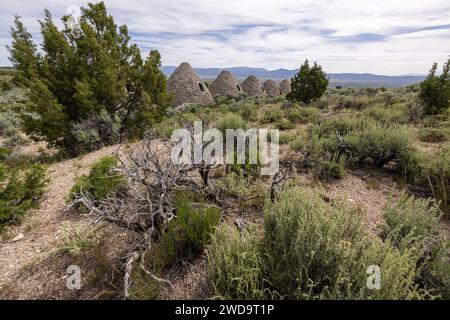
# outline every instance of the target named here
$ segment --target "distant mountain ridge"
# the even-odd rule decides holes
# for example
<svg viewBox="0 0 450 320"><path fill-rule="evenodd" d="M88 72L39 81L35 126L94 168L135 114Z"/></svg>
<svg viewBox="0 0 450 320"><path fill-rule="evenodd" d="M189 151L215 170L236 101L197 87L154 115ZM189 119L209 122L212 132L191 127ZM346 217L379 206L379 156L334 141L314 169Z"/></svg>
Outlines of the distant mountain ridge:
<svg viewBox="0 0 450 320"><path fill-rule="evenodd" d="M330 80L330 86L335 86L340 85L346 87L400 87L412 84L418 83L425 79L426 75L402 75L390 76L367 73L326 73ZM238 80L242 80L251 74L257 76L260 80L271 79L277 81L287 78L290 79L299 69L292 70L284 69L268 70L264 68L255 68L242 66L244 67L216 68L194 68L201 78L205 80L213 80L221 71L226 70L230 71ZM164 66L160 68L168 77L177 68L174 66Z"/></svg>

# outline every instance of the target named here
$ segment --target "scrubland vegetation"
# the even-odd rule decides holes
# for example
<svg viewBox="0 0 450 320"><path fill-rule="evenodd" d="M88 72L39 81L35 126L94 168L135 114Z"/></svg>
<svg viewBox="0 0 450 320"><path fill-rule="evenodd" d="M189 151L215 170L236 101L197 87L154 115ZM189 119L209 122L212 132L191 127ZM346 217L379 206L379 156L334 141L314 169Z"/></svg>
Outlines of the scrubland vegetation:
<svg viewBox="0 0 450 320"><path fill-rule="evenodd" d="M37 206L49 183L44 168L109 145L118 144L115 154L100 158L75 179L65 202L73 216L116 228L126 234L107 255L106 242L120 232L77 233L51 255L65 266L75 262L91 271L85 297L147 299L178 297L229 299L450 299L449 241L450 197L449 93L448 62L442 76L435 76L436 66L422 84L399 89L373 88L327 89L320 66L302 67L293 84L302 87L302 73L318 74L317 90L308 94L299 89L288 96L248 97L243 93L238 98L222 97L209 106L186 104L179 108L169 108L165 89L165 79L159 71L160 58L156 50L143 62L136 46L130 44L126 27L116 28L102 3L83 9L82 27L88 38L68 43L69 30L58 32L48 11L42 25L46 55L38 54L20 20L16 18L11 54L18 71L2 75L0 115L0 228L6 229L26 218L26 212ZM273 177L259 176L259 164L211 166L204 164L183 167L177 166L168 159L169 137L175 128L190 128L195 120L203 120L203 126L220 129L280 128L280 173ZM381 172L392 183L379 201L384 204L374 228L368 227L366 210L360 204L331 196L328 190L352 176L376 188ZM366 286L369 266L378 266L381 273L381 288L372 290ZM100 49L98 71L80 62L91 53L90 40ZM50 144L32 156L21 152L31 138ZM181 289L180 279L192 277L192 269L197 276ZM67 63L56 63L55 55L62 55ZM98 38L95 34L97 25L105 25ZM111 87L97 87L98 83L109 83ZM439 91L439 99L429 98ZM111 49L116 55L103 54Z"/></svg>

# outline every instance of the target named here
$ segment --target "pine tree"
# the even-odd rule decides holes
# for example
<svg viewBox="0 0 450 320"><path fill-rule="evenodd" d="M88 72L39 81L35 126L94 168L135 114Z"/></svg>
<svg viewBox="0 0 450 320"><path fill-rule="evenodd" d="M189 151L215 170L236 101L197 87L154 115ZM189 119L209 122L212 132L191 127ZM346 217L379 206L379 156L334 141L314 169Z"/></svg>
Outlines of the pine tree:
<svg viewBox="0 0 450 320"><path fill-rule="evenodd" d="M62 30L58 30L49 11L44 10L44 18L40 23L43 41L41 45L43 54L37 52L36 45L18 17L16 17L11 33L13 41L9 48L11 61L18 71L18 76L30 90L29 114L24 119L27 133L35 137L44 137L51 145L78 152L80 146L87 143L80 140L88 135L98 137L106 144L115 140L105 133L118 135L115 128L101 128L95 126L110 124L115 126L118 118L121 124L119 132L123 135L132 135L141 134L162 116L166 107L170 104L166 90L166 78L160 70L160 55L156 50L152 50L146 60L142 59L139 48L130 42L127 25L117 26L112 16L108 15L104 2L81 8L80 24L75 29L69 15L62 18L64 26ZM80 127L88 131L80 134ZM103 144L97 140L96 147Z"/></svg>
<svg viewBox="0 0 450 320"><path fill-rule="evenodd" d="M308 59L306 59L299 71L291 80L291 87L292 91L287 95L287 99L291 101L300 101L305 103L309 103L319 99L327 89L328 84L329 80L326 76L326 74L322 69L322 67L315 62L313 66L314 67L310 67Z"/></svg>

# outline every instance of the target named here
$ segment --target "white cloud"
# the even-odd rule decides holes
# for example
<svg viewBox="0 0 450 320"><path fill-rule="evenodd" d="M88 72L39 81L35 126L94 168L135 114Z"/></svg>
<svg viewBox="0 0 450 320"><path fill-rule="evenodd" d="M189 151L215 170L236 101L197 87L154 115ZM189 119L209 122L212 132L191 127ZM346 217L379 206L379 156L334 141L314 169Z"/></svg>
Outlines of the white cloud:
<svg viewBox="0 0 450 320"><path fill-rule="evenodd" d="M369 72L381 74L426 73L433 61L443 62L450 53L450 28L435 29L450 24L450 3L446 0L425 1L421 0L380 0L376 1L314 0L285 0L281 1L265 0L192 0L188 1L174 0L161 1L157 0L107 0L106 5L118 23L126 23L133 38L145 55L152 48L160 49L164 65L176 65L183 61L189 61L192 65L202 67L252 66L269 68L295 68L307 57L322 64L327 72ZM0 64L8 64L7 52L3 47L10 42L8 32L15 13L20 14L33 35L39 35L39 26L35 19L41 18L44 7L48 8L56 19L60 18L70 4L85 5L87 1L62 0L42 0L36 1L3 0L0 19Z"/></svg>

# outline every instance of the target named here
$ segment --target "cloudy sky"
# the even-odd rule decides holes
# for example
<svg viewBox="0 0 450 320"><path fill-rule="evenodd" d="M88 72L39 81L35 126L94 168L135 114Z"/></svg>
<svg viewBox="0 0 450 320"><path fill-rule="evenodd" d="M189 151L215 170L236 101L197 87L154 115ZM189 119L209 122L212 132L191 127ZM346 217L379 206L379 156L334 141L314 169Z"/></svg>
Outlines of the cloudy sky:
<svg viewBox="0 0 450 320"><path fill-rule="evenodd" d="M287 68L297 68L304 59L316 60L328 72L366 72L391 75L396 74L427 73L433 61L443 63L450 54L450 0L444 0L345 0L190 0L186 1L176 0L105 0L107 8L119 24L126 23L134 40L145 55L152 49L157 49L161 52L164 65L177 65L186 60L196 67L223 67L240 66L263 67L268 69ZM10 42L9 30L15 14L19 14L36 41L40 40L38 20L43 17L43 7L50 9L56 21L66 13L70 5L84 6L87 1L67 0L3 0L0 9L0 65L10 65L6 47Z"/></svg>

